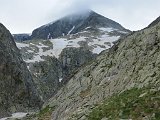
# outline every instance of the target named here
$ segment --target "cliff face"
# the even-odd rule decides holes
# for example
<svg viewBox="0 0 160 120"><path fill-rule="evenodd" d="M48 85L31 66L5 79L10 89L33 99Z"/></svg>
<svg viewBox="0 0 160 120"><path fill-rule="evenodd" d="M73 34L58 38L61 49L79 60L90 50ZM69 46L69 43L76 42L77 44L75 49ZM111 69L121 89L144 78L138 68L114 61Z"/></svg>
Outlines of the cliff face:
<svg viewBox="0 0 160 120"><path fill-rule="evenodd" d="M37 92L36 92L32 78L26 66L21 57L20 52L16 46L16 45L11 34L10 33L1 23L0 25L0 117L2 117L14 112L21 111L25 111L31 108L35 107L35 108L39 106L40 104L39 98L37 96Z"/></svg>
<svg viewBox="0 0 160 120"><path fill-rule="evenodd" d="M49 57L49 56L45 58L45 61L38 62L30 64L30 73L32 74L34 81L36 85L36 87L39 92L41 97L44 101L48 99L56 93L60 86L60 81L62 78L61 79L62 74L62 70L60 62L54 57Z"/></svg>
<svg viewBox="0 0 160 120"><path fill-rule="evenodd" d="M113 95L117 94L122 93L127 90L133 88L143 88L149 86L151 91L159 91L160 87L160 44L160 22L153 26L137 32L135 32L128 36L124 38L119 40L112 48L100 54L95 61L78 71L69 81L66 85L59 90L58 93L45 103L44 108L48 107L53 108L52 113L52 120L86 120L89 113L95 105L99 104L103 100L108 98ZM151 117L153 115L148 113L148 116L143 114L143 116ZM145 108L141 109L141 113L145 113ZM121 113L121 108L119 111L119 116ZM159 103L156 104L159 106Z"/></svg>

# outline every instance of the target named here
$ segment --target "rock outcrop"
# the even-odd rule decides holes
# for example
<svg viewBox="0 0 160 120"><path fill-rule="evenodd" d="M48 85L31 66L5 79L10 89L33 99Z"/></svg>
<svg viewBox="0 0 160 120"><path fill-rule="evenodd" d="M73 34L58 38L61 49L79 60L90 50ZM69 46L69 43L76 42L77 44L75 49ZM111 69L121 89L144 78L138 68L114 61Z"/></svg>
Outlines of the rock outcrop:
<svg viewBox="0 0 160 120"><path fill-rule="evenodd" d="M11 113L13 113L19 111L26 111L33 108L39 107L40 103L40 99L38 97L36 90L34 86L34 83L30 74L25 63L22 59L20 53L19 49L17 48L12 36L8 30L1 24L0 25L0 118L8 115Z"/></svg>
<svg viewBox="0 0 160 120"><path fill-rule="evenodd" d="M92 60L97 56L95 55L90 51L85 49L86 48L81 47L79 48L70 47L68 48L63 49L63 50L60 55L59 60L61 64L62 68L62 78L68 77L69 76L75 72L72 72L76 70L80 67L85 64L86 64Z"/></svg>
<svg viewBox="0 0 160 120"><path fill-rule="evenodd" d="M96 60L86 66L82 68L69 80L67 84L58 91L58 93L45 103L44 108L49 107L47 108L52 108L52 120L86 120L88 115L89 111L91 111L94 106L100 103L104 100L115 94L118 94L123 92L134 87L134 88L138 88L149 87L158 90L160 89L160 46L160 21L157 24L151 27L135 32L128 36L116 42L114 46L110 49L105 51L98 56ZM141 112L143 113L143 109Z"/></svg>

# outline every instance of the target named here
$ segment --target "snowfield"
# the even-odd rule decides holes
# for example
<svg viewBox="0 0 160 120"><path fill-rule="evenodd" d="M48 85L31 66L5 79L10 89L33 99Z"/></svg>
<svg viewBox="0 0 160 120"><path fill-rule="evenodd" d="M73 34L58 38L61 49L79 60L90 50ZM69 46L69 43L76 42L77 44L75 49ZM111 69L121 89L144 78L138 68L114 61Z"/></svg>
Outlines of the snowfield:
<svg viewBox="0 0 160 120"><path fill-rule="evenodd" d="M115 31L113 30L117 31L117 29L111 28L98 28L102 31L109 32Z"/></svg>
<svg viewBox="0 0 160 120"><path fill-rule="evenodd" d="M0 120L15 119L20 119L26 116L28 114L26 113L19 112L17 113L13 113L11 117L1 118Z"/></svg>
<svg viewBox="0 0 160 120"><path fill-rule="evenodd" d="M109 28L99 28L100 31L104 33L99 36L94 36L94 34L90 36L85 35L87 31L86 32L84 31L74 34L69 34L74 30L75 26L73 26L73 28L69 31L67 36L63 36L60 38L53 39L49 39L50 42L52 43L53 47L44 51L44 48L48 48L50 46L44 45L41 41L37 44L31 42L33 41L30 41L30 43L16 43L18 48L20 49L25 48L32 46L34 46L39 50L35 54L34 51L35 50L27 49L27 53L34 53L34 54L33 58L31 59L25 59L24 61L28 63L32 63L37 62L44 61L44 58L41 57L45 56L54 56L57 58L59 58L59 56L63 49L67 47L77 47L75 48L81 47L80 44L80 42L85 42L86 46L87 44L88 46L92 52L98 54L104 50L109 49L112 45L113 47L113 42L118 40L121 37L119 36L111 36L108 34L117 29ZM89 27L85 28L87 29L91 28Z"/></svg>

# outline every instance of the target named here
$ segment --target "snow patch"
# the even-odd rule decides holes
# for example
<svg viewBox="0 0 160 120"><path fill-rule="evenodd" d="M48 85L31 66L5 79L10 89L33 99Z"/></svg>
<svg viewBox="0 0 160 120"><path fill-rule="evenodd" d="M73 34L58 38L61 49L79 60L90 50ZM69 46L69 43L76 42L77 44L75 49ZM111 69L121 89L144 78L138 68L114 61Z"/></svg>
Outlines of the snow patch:
<svg viewBox="0 0 160 120"><path fill-rule="evenodd" d="M106 49L104 48L99 47L101 46L96 46L96 48L94 48L92 52L98 54L104 50Z"/></svg>
<svg viewBox="0 0 160 120"><path fill-rule="evenodd" d="M50 41L52 42L53 46L52 54L57 58L58 58L63 49L67 47L79 47L81 46L77 43L80 41L85 41L85 37L81 37L79 38L68 40L64 38L51 39Z"/></svg>
<svg viewBox="0 0 160 120"><path fill-rule="evenodd" d="M60 78L59 81L60 82L64 79L62 78Z"/></svg>
<svg viewBox="0 0 160 120"><path fill-rule="evenodd" d="M98 54L102 51L108 49L112 46L113 46L113 42L119 39L121 37L119 36L110 36L106 34L104 35L103 35L98 39L93 39L93 42L89 42L88 44L89 46L93 46L94 47L92 51L94 53ZM107 43L109 44L106 44ZM100 47L101 46L103 47Z"/></svg>
<svg viewBox="0 0 160 120"><path fill-rule="evenodd" d="M128 34L128 32L124 31L117 31L124 34Z"/></svg>
<svg viewBox="0 0 160 120"><path fill-rule="evenodd" d="M16 42L17 47L20 49L24 47L29 47L29 45L24 43L20 43Z"/></svg>
<svg viewBox="0 0 160 120"><path fill-rule="evenodd" d="M47 39L50 39L51 34L49 33L47 37Z"/></svg>
<svg viewBox="0 0 160 120"><path fill-rule="evenodd" d="M29 68L31 67L27 66L28 70L31 70Z"/></svg>
<svg viewBox="0 0 160 120"><path fill-rule="evenodd" d="M27 52L32 53L33 53L35 52L31 50L27 50Z"/></svg>
<svg viewBox="0 0 160 120"><path fill-rule="evenodd" d="M69 31L67 35L71 35L69 34L74 30L75 26L74 25L70 31Z"/></svg>
<svg viewBox="0 0 160 120"><path fill-rule="evenodd" d="M30 45L34 45L35 46L37 44L29 43Z"/></svg>
<svg viewBox="0 0 160 120"><path fill-rule="evenodd" d="M28 113L18 112L17 113L13 113L11 117L1 118L0 120L15 119L20 119L26 116L27 114Z"/></svg>
<svg viewBox="0 0 160 120"><path fill-rule="evenodd" d="M22 118L26 116L28 114L26 113L18 112L20 113L14 113L12 114L12 118Z"/></svg>
<svg viewBox="0 0 160 120"><path fill-rule="evenodd" d="M111 32L116 30L118 29L110 28L99 28L99 30L107 32Z"/></svg>
<svg viewBox="0 0 160 120"><path fill-rule="evenodd" d="M58 58L60 53L61 53L62 50L66 47L67 43L68 43L66 39L62 38L58 39L53 39L49 40L52 42L53 46L53 48L52 52L55 57Z"/></svg>
<svg viewBox="0 0 160 120"><path fill-rule="evenodd" d="M33 59L29 60L31 59L25 60L25 62L30 63L38 62L43 61L45 60L41 58L41 56L45 56L49 54L48 51L45 52L44 53L42 48L47 47L49 46L46 46L41 43L39 43L39 45L32 44L35 46L39 48L39 52L37 53L36 54Z"/></svg>
<svg viewBox="0 0 160 120"><path fill-rule="evenodd" d="M87 27L85 28L86 30L91 28L92 27Z"/></svg>

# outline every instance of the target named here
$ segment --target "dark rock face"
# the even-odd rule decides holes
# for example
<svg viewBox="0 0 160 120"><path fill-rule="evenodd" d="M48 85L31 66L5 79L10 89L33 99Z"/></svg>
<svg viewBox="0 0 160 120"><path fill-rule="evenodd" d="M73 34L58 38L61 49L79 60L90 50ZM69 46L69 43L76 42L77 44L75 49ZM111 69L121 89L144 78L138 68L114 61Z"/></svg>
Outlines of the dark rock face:
<svg viewBox="0 0 160 120"><path fill-rule="evenodd" d="M10 113L20 111L25 111L33 107L39 106L40 102L37 96L37 92L36 92L32 78L28 70L27 69L26 65L23 61L21 57L20 53L14 41L12 36L6 28L1 24L0 25L0 117L3 117L9 114Z"/></svg>
<svg viewBox="0 0 160 120"><path fill-rule="evenodd" d="M96 13L92 11L86 11L88 12L84 12L84 13L67 16L61 19L47 25L45 25L39 28L35 29L32 33L32 39L45 39L56 38L65 35L69 34L73 34L81 31L88 27L96 28L101 27L105 27L112 28L120 30L127 31L128 33L128 30L127 30L118 23L110 19L106 18L103 16Z"/></svg>
<svg viewBox="0 0 160 120"><path fill-rule="evenodd" d="M42 99L45 100L46 100L52 96L56 93L59 87L59 80L62 72L60 62L54 57L47 56L49 57L45 58L45 61L38 62L32 63L31 62L29 69L30 67L30 72L31 72L34 79L34 81L38 90L40 94Z"/></svg>
<svg viewBox="0 0 160 120"><path fill-rule="evenodd" d="M96 55L95 55L90 51L85 49L85 48L82 47L78 48L71 47L67 48L63 49L63 50L60 55L59 60L61 62L62 68L62 77L64 78L70 76L70 74L74 73L73 71L77 69L81 66L87 63L93 59L94 59Z"/></svg>
<svg viewBox="0 0 160 120"><path fill-rule="evenodd" d="M30 38L32 37L28 34L13 34L13 36L14 40L18 42L22 42L28 40L32 39Z"/></svg>

